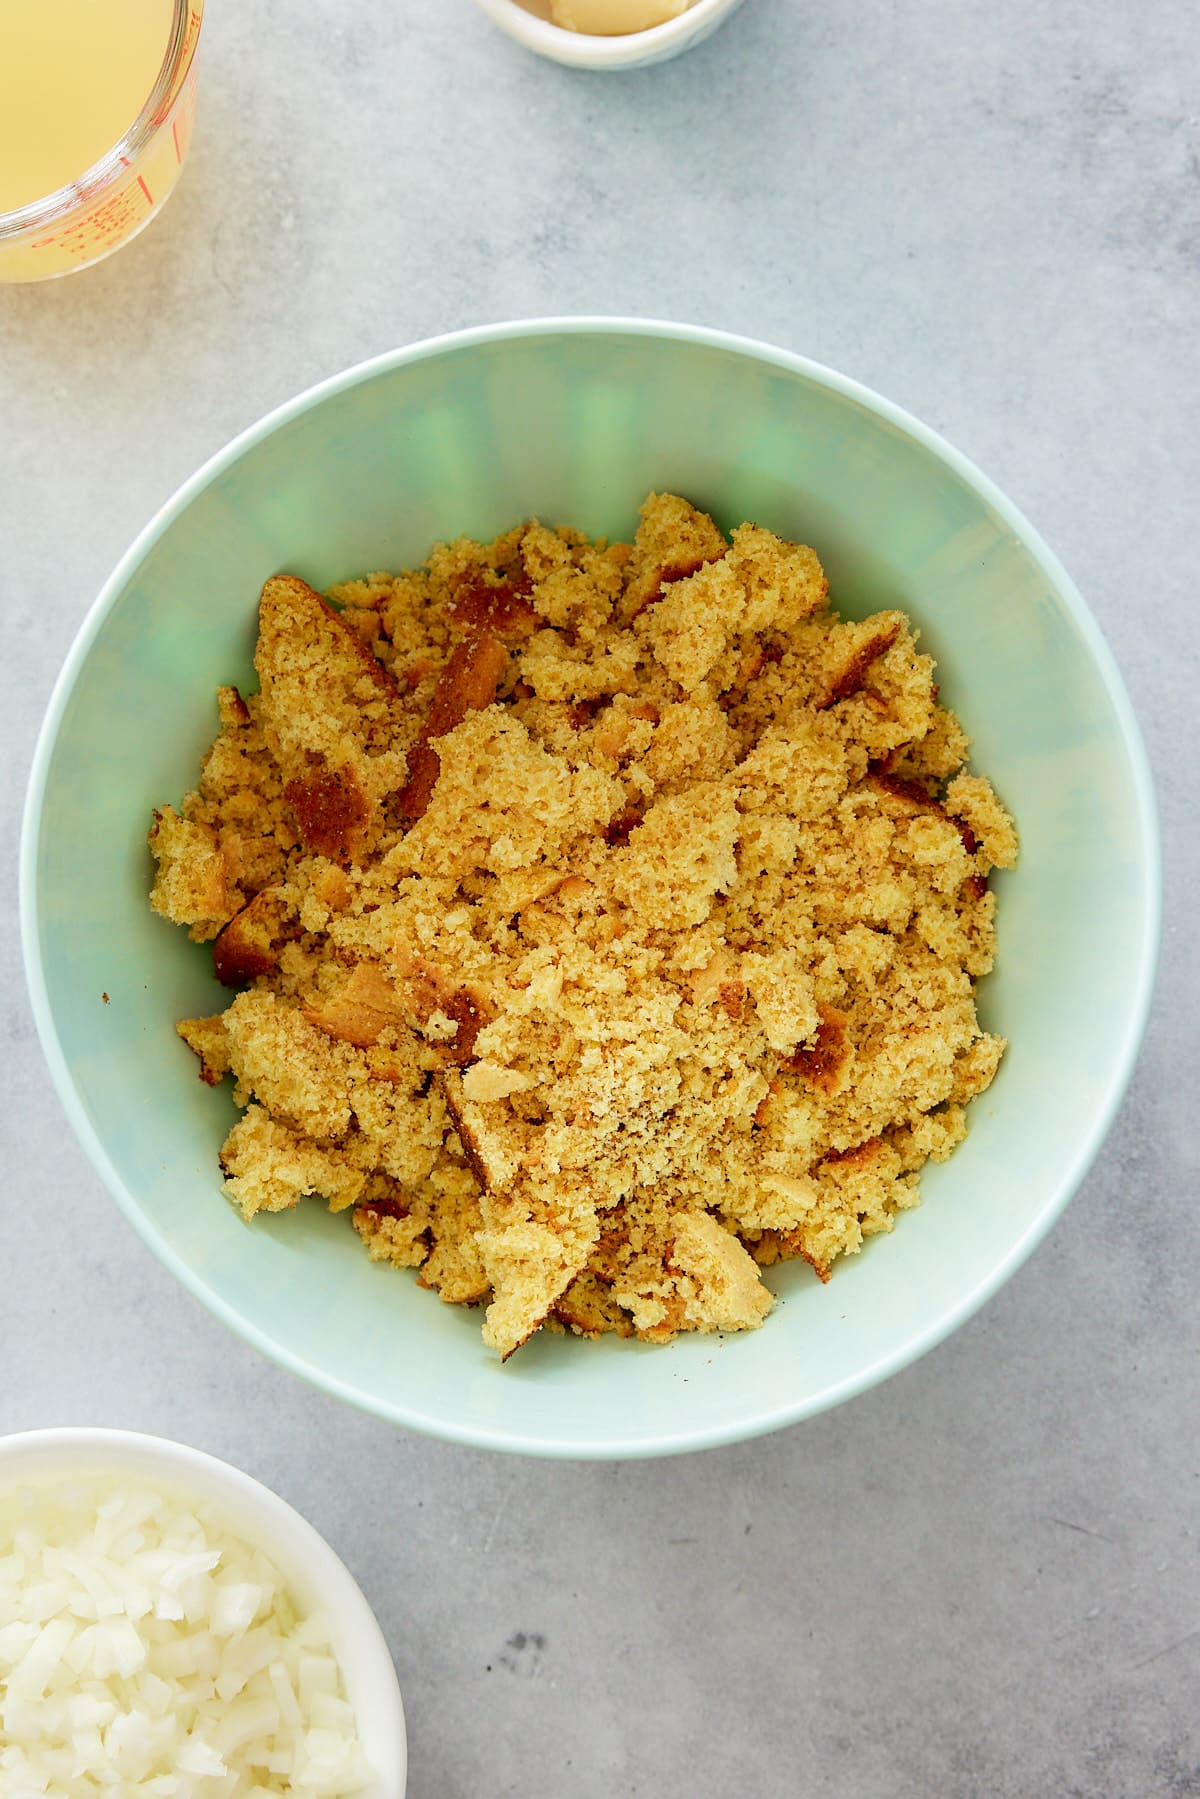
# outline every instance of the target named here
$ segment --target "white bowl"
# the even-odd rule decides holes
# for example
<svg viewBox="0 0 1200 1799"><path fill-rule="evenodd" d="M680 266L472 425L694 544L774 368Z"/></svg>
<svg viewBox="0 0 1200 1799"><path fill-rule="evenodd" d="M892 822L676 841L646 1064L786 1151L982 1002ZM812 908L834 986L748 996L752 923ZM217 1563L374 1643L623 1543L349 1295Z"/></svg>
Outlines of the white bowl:
<svg viewBox="0 0 1200 1799"><path fill-rule="evenodd" d="M85 1476L110 1475L143 1480L161 1490L213 1505L233 1530L271 1557L304 1611L320 1611L341 1670L347 1699L354 1706L362 1749L376 1772L376 1780L356 1794L355 1799L404 1799L407 1763L406 1732L400 1689L385 1638L360 1588L334 1551L307 1521L275 1493L235 1467L183 1444L139 1433L95 1428L56 1428L0 1437L0 1490Z"/></svg>
<svg viewBox="0 0 1200 1799"><path fill-rule="evenodd" d="M640 32L611 36L588 35L564 29L531 12L517 0L475 0L497 26L530 50L567 66L599 70L630 70L669 60L704 40L741 4L741 0L696 0L681 16Z"/></svg>

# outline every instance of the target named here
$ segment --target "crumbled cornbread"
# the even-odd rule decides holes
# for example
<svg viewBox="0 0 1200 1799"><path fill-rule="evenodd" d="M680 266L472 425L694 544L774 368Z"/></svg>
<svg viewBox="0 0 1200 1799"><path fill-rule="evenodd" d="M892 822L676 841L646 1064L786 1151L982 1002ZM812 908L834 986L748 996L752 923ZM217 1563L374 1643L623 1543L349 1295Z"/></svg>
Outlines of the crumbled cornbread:
<svg viewBox="0 0 1200 1799"><path fill-rule="evenodd" d="M632 547L529 523L489 543L438 545L423 569L340 584L324 599L293 577L269 579L261 599L257 696L220 690L221 729L193 794L154 818L155 909L212 946L217 977L241 990L222 1014L179 1024L209 1083L232 1071L243 1115L221 1152L230 1194L248 1219L315 1194L352 1217L373 1259L413 1268L450 1303L487 1302L484 1339L506 1357L542 1325L665 1341L678 1331L753 1328L772 1304L759 1267L799 1255L820 1275L918 1200L918 1170L962 1141L967 1101L989 1084L1005 1045L979 1028L972 987L992 965L994 900L987 875L1016 859L1014 827L985 778L961 772L968 745L900 611L841 621L815 553L746 523L727 542L711 519L674 495L650 495Z"/></svg>

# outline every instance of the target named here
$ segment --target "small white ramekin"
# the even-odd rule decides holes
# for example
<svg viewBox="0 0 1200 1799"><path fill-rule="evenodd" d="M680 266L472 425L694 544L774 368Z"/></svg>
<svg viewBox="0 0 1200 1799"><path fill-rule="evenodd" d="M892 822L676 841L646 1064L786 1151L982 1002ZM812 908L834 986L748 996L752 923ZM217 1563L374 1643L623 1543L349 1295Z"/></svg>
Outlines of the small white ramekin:
<svg viewBox="0 0 1200 1799"><path fill-rule="evenodd" d="M274 1492L228 1463L176 1442L138 1433L94 1428L56 1428L0 1437L0 1490L96 1475L142 1480L156 1488L217 1507L233 1531L266 1553L285 1577L289 1590L306 1612L320 1611L341 1670L347 1700L354 1706L362 1749L376 1772L376 1780L357 1794L355 1799L404 1799L408 1755L403 1707L393 1662L381 1629L357 1583L331 1547L304 1518Z"/></svg>
<svg viewBox="0 0 1200 1799"><path fill-rule="evenodd" d="M666 61L704 40L741 4L741 0L696 0L686 11L674 19L640 32L613 36L586 35L567 30L533 14L515 0L475 0L482 10L508 35L540 55L572 67L599 70L628 70Z"/></svg>

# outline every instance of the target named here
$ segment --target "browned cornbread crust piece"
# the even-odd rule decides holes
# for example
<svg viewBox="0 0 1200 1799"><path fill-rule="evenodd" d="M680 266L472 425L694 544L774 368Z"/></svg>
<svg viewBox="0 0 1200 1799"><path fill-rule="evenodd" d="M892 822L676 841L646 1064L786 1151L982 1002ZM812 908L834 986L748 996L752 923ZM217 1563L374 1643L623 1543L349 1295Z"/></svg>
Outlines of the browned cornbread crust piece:
<svg viewBox="0 0 1200 1799"><path fill-rule="evenodd" d="M977 1023L973 986L993 960L992 868L1016 861L1014 827L985 778L962 772L968 745L902 612L843 622L814 552L746 523L729 538L678 495L650 495L632 546L528 523L491 542L439 545L422 569L342 583L323 598L290 576L267 581L261 600L257 696L220 690L221 729L193 793L154 817L155 909L212 946L218 977L240 989L224 1013L179 1024L210 1083L231 1071L243 1114L221 1152L229 1193L247 1218L316 1195L351 1214L372 1258L412 1269L450 1303L487 1302L484 1338L505 1357L543 1325L664 1341L679 1331L753 1328L772 1304L759 1267L803 1256L820 1275L918 1200L918 1170L963 1139L966 1103L989 1084L1005 1045Z"/></svg>

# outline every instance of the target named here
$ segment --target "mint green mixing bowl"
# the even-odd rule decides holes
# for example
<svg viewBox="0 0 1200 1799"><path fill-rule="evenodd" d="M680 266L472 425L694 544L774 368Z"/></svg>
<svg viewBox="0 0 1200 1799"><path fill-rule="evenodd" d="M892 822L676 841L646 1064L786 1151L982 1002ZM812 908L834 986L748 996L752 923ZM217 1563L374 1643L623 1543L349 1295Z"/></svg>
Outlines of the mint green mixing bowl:
<svg viewBox="0 0 1200 1799"><path fill-rule="evenodd" d="M613 1457L681 1451L772 1430L850 1397L906 1365L966 1319L1023 1261L1067 1203L1106 1134L1135 1059L1153 981L1159 910L1155 810L1140 736L1107 647L1068 577L1022 517L969 463L912 418L846 379L789 354L689 326L567 319L484 328L398 351L333 379L270 415L203 468L152 521L116 570L86 620L55 690L36 754L24 824L22 902L25 953L38 1029L71 1123L128 1220L188 1289L246 1340L317 1385L396 1423L466 1443L551 1455ZM288 569L320 588L351 573L420 562L433 542L465 532L486 538L526 515L626 537L650 488L678 489L729 526L747 517L818 547L838 606L853 615L895 605L913 615L987 771L1020 825L1020 868L998 878L999 961L979 991L983 1022L1012 1043L995 1084L972 1108L968 1142L923 1178L924 1204L820 1285L804 1264L769 1272L780 1303L756 1334L684 1338L665 1348L541 1335L503 1368L481 1344L478 1314L443 1305L408 1275L370 1265L349 1223L315 1203L247 1227L223 1198L216 1153L236 1114L228 1092L205 1087L173 1021L223 1006L208 952L148 911L150 809L191 786L215 725L214 687L251 683L257 595L265 576Z"/></svg>

